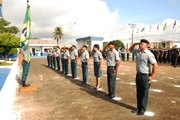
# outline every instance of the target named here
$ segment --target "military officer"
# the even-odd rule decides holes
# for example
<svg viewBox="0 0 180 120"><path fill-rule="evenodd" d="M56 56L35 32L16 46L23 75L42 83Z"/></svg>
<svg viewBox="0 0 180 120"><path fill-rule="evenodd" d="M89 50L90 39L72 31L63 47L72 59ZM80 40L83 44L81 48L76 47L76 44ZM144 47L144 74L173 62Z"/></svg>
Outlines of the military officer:
<svg viewBox="0 0 180 120"><path fill-rule="evenodd" d="M107 96L112 99L115 97L115 93L116 81L117 72L120 64L120 60L119 53L115 48L115 43L113 42L109 42L108 45L109 50L108 50L106 55L107 69L107 76L108 90L108 94Z"/></svg>
<svg viewBox="0 0 180 120"><path fill-rule="evenodd" d="M22 53L23 57L22 64L23 69L22 76L22 86L25 87L29 87L30 85L31 84L26 84L28 74L30 66L30 59L31 61L30 50L28 40L26 40L23 45L22 49Z"/></svg>
<svg viewBox="0 0 180 120"><path fill-rule="evenodd" d="M83 83L83 84L87 84L88 82L88 66L89 54L87 50L88 47L85 45L83 45L81 51L82 49L81 60L82 65L81 63L82 69Z"/></svg>
<svg viewBox="0 0 180 120"><path fill-rule="evenodd" d="M78 52L75 45L72 45L70 52L71 65L71 69L72 77L73 79L77 79L77 64L78 56Z"/></svg>
<svg viewBox="0 0 180 120"><path fill-rule="evenodd" d="M148 40L144 39L143 39L139 42L141 43L134 43L129 49L129 51L133 52L136 57L136 68L137 72L136 77L136 82L137 100L137 110L131 111L137 113L137 115L144 115L144 114L146 111L148 99L148 93L150 85L150 83L155 74L157 70L157 62L153 54L147 49L149 45L149 44ZM139 45L139 49L135 49L133 48L137 45ZM151 66L150 68L151 64L152 65L152 69L151 70Z"/></svg>
<svg viewBox="0 0 180 120"><path fill-rule="evenodd" d="M101 78L100 78L102 75L102 61L103 57L101 52L99 50L99 45L97 44L95 44L93 48L93 53L92 51L93 55L94 69L94 75L96 78L96 90L102 90L101 86L100 85Z"/></svg>
<svg viewBox="0 0 180 120"><path fill-rule="evenodd" d="M68 70L69 60L69 56L70 58L68 47L65 47L64 52L64 74L67 75L68 75Z"/></svg>

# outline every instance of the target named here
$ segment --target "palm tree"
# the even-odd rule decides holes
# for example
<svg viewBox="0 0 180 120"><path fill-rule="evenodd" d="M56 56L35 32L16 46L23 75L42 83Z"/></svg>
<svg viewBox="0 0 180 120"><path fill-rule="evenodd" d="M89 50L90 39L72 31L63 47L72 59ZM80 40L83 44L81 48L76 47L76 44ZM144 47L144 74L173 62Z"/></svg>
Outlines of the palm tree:
<svg viewBox="0 0 180 120"><path fill-rule="evenodd" d="M58 41L57 42L57 47L59 43L59 40L61 40L63 35L63 31L61 27L59 26L57 27L56 27L53 33L54 40Z"/></svg>

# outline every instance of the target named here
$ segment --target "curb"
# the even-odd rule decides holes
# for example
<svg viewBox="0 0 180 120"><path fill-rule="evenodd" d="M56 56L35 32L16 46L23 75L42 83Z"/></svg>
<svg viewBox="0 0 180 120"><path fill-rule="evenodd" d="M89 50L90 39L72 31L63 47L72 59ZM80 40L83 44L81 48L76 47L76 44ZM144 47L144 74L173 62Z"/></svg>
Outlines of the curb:
<svg viewBox="0 0 180 120"><path fill-rule="evenodd" d="M18 87L17 78L18 66L18 62L16 59L16 61L11 67L10 73L9 74L6 80L0 93L0 120L20 120L20 115L18 115L16 111L13 110L15 109L13 109L16 96L16 90Z"/></svg>

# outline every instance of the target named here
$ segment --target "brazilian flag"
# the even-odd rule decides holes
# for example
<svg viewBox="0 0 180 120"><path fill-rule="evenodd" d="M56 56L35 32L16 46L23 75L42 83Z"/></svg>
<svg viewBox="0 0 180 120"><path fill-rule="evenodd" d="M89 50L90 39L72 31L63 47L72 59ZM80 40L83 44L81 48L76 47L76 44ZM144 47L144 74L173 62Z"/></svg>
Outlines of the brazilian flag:
<svg viewBox="0 0 180 120"><path fill-rule="evenodd" d="M25 15L23 26L22 33L21 31L21 36L19 44L19 47L23 47L27 39L28 41L31 37L31 20L30 11L30 7L28 3L27 5L27 9Z"/></svg>

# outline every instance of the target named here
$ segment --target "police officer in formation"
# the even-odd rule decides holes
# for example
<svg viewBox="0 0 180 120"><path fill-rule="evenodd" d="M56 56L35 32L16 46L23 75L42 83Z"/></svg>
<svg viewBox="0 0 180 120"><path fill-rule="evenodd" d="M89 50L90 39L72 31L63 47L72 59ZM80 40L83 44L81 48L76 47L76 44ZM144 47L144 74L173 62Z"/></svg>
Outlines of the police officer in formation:
<svg viewBox="0 0 180 120"><path fill-rule="evenodd" d="M135 55L136 59L136 72L137 70L136 79L136 83L137 101L137 109L133 111L131 111L137 113L137 115L144 115L145 111L146 113L148 98L148 93L150 85L150 83L155 74L157 70L157 62L153 54L149 49L148 51L149 41L145 39L143 39L139 42L141 43L134 43L129 49L129 51L133 53ZM135 49L133 48L137 45L139 45L139 49ZM152 69L151 67L152 64Z"/></svg>
<svg viewBox="0 0 180 120"><path fill-rule="evenodd" d="M61 73L64 73L64 47L62 47L60 51L61 61L61 63L60 63L62 67L61 71L60 69Z"/></svg>
<svg viewBox="0 0 180 120"><path fill-rule="evenodd" d="M155 49L150 49L152 53L153 53L158 63L166 63L170 64L175 67L180 64L179 61L179 55L180 49L176 48L176 46L173 46L173 48L161 49L153 48Z"/></svg>
<svg viewBox="0 0 180 120"><path fill-rule="evenodd" d="M87 50L88 47L85 45L83 45L81 49L82 50L81 53L82 51L81 56L81 60L82 72L83 80L83 84L87 84L88 82L88 67L89 53Z"/></svg>
<svg viewBox="0 0 180 120"><path fill-rule="evenodd" d="M139 43L135 43L130 47L129 51L133 53L136 59L136 67L137 71L136 78L137 102L137 109L138 110L132 111L137 113L137 115L142 115L145 113L147 106L148 96L148 92L150 85L150 83L156 72L157 66L157 62L156 60L159 56L156 56L156 59L154 55L148 49L149 43L147 40L143 39ZM118 69L120 65L120 56L119 52L115 49L116 45L117 44L113 42L109 42L106 48L106 53L105 51L106 56L107 70L107 77L108 95L107 93L108 98L112 99L115 97L116 83L116 78ZM68 63L69 63L68 59L72 60L71 61L71 70L73 79L77 78L77 66L78 52L76 48L76 46L72 45L71 49L65 48L61 48L61 51L57 50L56 51L49 49L48 56L48 63L49 67L54 67L54 62L49 62L53 60L54 52L56 52L56 56L57 58L59 54L59 59L61 59L62 69L63 72L66 76L68 73ZM92 56L93 54L94 71L94 75L96 78L96 88L97 90L101 90L101 86L100 82L102 74L102 62L103 58L102 54L99 49L99 45L95 44L93 48ZM85 45L83 45L80 51L81 61L82 74L83 84L88 84L88 66L89 56L88 47ZM134 49L136 45L139 45L139 49ZM160 53L158 51L157 55ZM153 53L155 53L154 50ZM59 67L58 70L60 70ZM168 52L167 55L168 57Z"/></svg>
<svg viewBox="0 0 180 120"><path fill-rule="evenodd" d="M72 77L73 79L77 79L77 69L78 55L78 50L77 50L75 45L72 45L70 49L70 53L71 65L71 69Z"/></svg>
<svg viewBox="0 0 180 120"><path fill-rule="evenodd" d="M67 75L68 75L68 71L69 59L70 56L69 53L67 46L64 50L64 57L63 55L64 61L64 74Z"/></svg>
<svg viewBox="0 0 180 120"><path fill-rule="evenodd" d="M57 70L60 71L60 62L61 56L59 47L55 48L56 52L55 51L56 61L57 65L56 63L57 66Z"/></svg>
<svg viewBox="0 0 180 120"><path fill-rule="evenodd" d="M51 67L51 63L50 65L51 62L50 59L50 55L51 49L48 49L47 52L47 59L48 67Z"/></svg>
<svg viewBox="0 0 180 120"><path fill-rule="evenodd" d="M96 43L93 47L93 52L92 53L93 57L94 69L94 75L96 78L96 90L101 91L102 89L100 84L101 80L102 72L102 62L103 58L102 54L99 50L99 45L97 44Z"/></svg>
<svg viewBox="0 0 180 120"><path fill-rule="evenodd" d="M113 99L115 96L116 80L117 72L120 64L120 60L119 53L115 48L115 43L113 42L109 42L107 47L108 47L109 50L108 50L106 54L107 70L107 75L108 91L108 95L107 95L108 97Z"/></svg>

